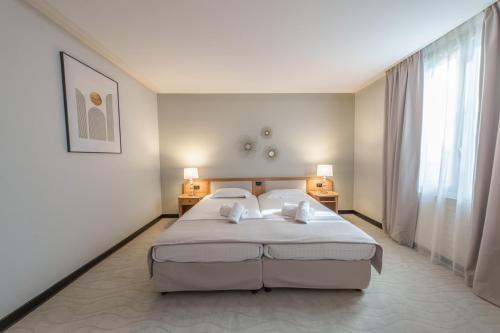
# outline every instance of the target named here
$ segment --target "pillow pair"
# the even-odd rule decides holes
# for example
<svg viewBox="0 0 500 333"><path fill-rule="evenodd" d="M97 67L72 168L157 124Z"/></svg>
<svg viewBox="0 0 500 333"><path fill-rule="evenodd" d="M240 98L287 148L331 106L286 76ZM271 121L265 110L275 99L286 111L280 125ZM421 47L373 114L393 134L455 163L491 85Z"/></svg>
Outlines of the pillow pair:
<svg viewBox="0 0 500 333"><path fill-rule="evenodd" d="M304 223L308 223L311 216L314 216L314 209L310 207L310 203L307 201L301 201L297 204L289 204L285 203L282 207L282 215L285 216L294 218L297 221Z"/></svg>
<svg viewBox="0 0 500 333"><path fill-rule="evenodd" d="M227 217L230 222L235 223L239 223L240 219L243 218L247 217L249 213L247 209L240 203L239 202L235 202L232 206L225 204L221 206L219 211L221 216Z"/></svg>

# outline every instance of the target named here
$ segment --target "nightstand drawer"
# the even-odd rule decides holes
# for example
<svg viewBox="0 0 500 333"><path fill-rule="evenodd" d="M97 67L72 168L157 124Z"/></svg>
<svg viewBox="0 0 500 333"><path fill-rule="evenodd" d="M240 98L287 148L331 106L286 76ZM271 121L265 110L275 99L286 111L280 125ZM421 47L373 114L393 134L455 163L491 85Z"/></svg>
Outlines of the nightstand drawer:
<svg viewBox="0 0 500 333"><path fill-rule="evenodd" d="M199 200L200 199L194 198L182 198L184 199L180 199L180 202L184 205L192 205L196 204Z"/></svg>
<svg viewBox="0 0 500 333"><path fill-rule="evenodd" d="M332 203L337 201L336 198L332 197L320 197L318 201L322 203Z"/></svg>
<svg viewBox="0 0 500 333"><path fill-rule="evenodd" d="M338 193L331 191L326 192L326 193L319 191L309 191L308 194L312 196L317 201L331 210L335 212L338 212Z"/></svg>
<svg viewBox="0 0 500 333"><path fill-rule="evenodd" d="M336 212L337 210L337 202L335 201L320 201L321 204L332 210Z"/></svg>
<svg viewBox="0 0 500 333"><path fill-rule="evenodd" d="M206 193L202 193L194 196L186 195L188 194L183 194L179 195L178 200L179 212L179 216L181 216L191 208L195 205L202 200Z"/></svg>

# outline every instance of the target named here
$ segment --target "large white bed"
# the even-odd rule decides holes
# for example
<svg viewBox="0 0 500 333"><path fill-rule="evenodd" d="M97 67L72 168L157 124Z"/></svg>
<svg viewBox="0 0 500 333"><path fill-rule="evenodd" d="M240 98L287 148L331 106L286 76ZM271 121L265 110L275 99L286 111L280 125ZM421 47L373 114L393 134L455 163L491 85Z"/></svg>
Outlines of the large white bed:
<svg viewBox="0 0 500 333"><path fill-rule="evenodd" d="M262 194L257 198L253 195L247 198L218 198L208 195L160 235L149 251L148 260L151 274L157 290L162 292L188 290L255 289L266 287L323 288L338 289L362 289L368 287L372 264L380 273L382 260L382 249L371 237L355 226L308 196L301 187L294 191L284 191L278 187L288 187L289 183L279 185L268 180L270 191ZM306 225L281 215L281 208L284 203L292 204L304 200L309 201L314 213ZM231 223L218 212L222 204L231 204L238 201L248 210L248 215L237 224ZM263 182L254 180L257 185Z"/></svg>

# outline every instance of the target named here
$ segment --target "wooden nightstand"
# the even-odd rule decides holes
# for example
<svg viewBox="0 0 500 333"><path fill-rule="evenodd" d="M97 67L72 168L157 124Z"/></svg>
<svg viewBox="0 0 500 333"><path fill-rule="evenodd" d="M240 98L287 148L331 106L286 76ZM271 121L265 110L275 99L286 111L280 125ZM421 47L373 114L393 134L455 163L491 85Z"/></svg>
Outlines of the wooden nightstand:
<svg viewBox="0 0 500 333"><path fill-rule="evenodd" d="M323 193L320 191L309 191L308 194L328 208L332 210L337 213L338 213L338 193L331 191L325 192L327 193Z"/></svg>
<svg viewBox="0 0 500 333"><path fill-rule="evenodd" d="M201 200L205 195L206 194L197 194L193 196L191 196L187 194L182 194L178 196L179 216L181 216Z"/></svg>

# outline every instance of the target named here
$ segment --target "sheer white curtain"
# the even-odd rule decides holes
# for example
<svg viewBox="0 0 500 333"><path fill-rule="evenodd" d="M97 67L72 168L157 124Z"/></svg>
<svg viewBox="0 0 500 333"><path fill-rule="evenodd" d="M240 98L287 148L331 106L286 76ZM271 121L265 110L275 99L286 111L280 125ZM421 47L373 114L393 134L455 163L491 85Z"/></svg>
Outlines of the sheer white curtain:
<svg viewBox="0 0 500 333"><path fill-rule="evenodd" d="M422 137L419 183L419 191L420 201L416 240L419 247L430 251L432 261L446 264L456 271L462 271L469 246L471 213L478 118L482 28L483 16L479 15L469 21L430 45L423 50L424 82Z"/></svg>

